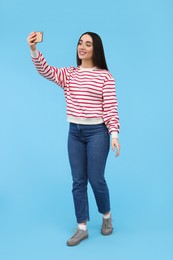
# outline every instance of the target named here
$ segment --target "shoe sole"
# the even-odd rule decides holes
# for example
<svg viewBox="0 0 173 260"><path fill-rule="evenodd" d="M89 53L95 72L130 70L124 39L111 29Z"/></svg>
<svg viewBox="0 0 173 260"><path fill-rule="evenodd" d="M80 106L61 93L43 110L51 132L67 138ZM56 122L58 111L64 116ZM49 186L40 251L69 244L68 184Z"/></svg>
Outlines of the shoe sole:
<svg viewBox="0 0 173 260"><path fill-rule="evenodd" d="M113 229L107 233L104 233L101 229L101 234L105 236L109 235L113 233Z"/></svg>
<svg viewBox="0 0 173 260"><path fill-rule="evenodd" d="M70 246L75 246L79 244L81 244L79 243L88 238L88 235L87 235L85 236L75 243L71 244L67 242L67 245Z"/></svg>

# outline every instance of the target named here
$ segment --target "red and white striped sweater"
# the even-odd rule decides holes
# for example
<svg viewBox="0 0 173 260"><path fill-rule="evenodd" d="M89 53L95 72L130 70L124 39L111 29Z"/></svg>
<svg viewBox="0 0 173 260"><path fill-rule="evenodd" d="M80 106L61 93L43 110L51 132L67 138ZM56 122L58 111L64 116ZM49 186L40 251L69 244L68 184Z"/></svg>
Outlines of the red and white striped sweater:
<svg viewBox="0 0 173 260"><path fill-rule="evenodd" d="M109 71L96 68L97 67L92 68L72 67L59 68L48 65L46 61L41 52L35 51L31 53L33 62L39 74L57 84L63 88L66 100L67 108L67 121L80 124L95 124L104 122L108 129L110 134L114 137L118 138L119 128L119 118L117 108L118 107L114 80Z"/></svg>

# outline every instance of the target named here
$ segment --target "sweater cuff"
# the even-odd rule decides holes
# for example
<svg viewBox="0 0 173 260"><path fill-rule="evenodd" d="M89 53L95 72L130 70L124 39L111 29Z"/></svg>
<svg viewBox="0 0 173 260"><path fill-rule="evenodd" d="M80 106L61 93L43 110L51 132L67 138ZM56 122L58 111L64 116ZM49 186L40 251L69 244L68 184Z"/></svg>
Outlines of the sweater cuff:
<svg viewBox="0 0 173 260"><path fill-rule="evenodd" d="M118 140L118 132L112 132L111 134L112 138L117 138Z"/></svg>
<svg viewBox="0 0 173 260"><path fill-rule="evenodd" d="M31 50L31 57L36 58L38 58L39 54L38 50L34 51Z"/></svg>

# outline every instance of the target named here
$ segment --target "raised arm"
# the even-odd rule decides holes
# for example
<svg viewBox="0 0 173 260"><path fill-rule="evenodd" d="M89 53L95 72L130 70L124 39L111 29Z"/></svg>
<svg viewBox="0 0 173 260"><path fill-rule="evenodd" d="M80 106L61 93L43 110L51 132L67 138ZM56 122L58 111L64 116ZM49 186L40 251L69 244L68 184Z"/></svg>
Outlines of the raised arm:
<svg viewBox="0 0 173 260"><path fill-rule="evenodd" d="M34 32L30 33L27 39L27 41L30 47L31 51L32 60L39 74L47 79L52 81L57 84L63 88L66 86L66 81L69 69L70 68L59 68L52 66L48 65L48 64L43 55L40 51L37 50L36 45L36 34L37 33Z"/></svg>

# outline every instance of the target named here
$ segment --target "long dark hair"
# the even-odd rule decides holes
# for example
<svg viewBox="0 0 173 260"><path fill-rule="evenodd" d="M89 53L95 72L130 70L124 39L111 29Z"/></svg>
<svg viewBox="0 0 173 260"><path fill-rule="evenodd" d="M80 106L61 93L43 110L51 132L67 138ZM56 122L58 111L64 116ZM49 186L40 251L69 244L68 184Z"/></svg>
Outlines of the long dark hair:
<svg viewBox="0 0 173 260"><path fill-rule="evenodd" d="M90 35L93 41L93 58L94 66L95 66L101 69L105 69L108 70L108 69L105 57L104 50L103 46L102 41L99 35L93 32L86 32L82 34L79 39L78 42L77 47L79 44L79 42L82 36L86 34ZM77 53L77 65L80 66L82 62L80 58L79 60L78 53L77 51Z"/></svg>

